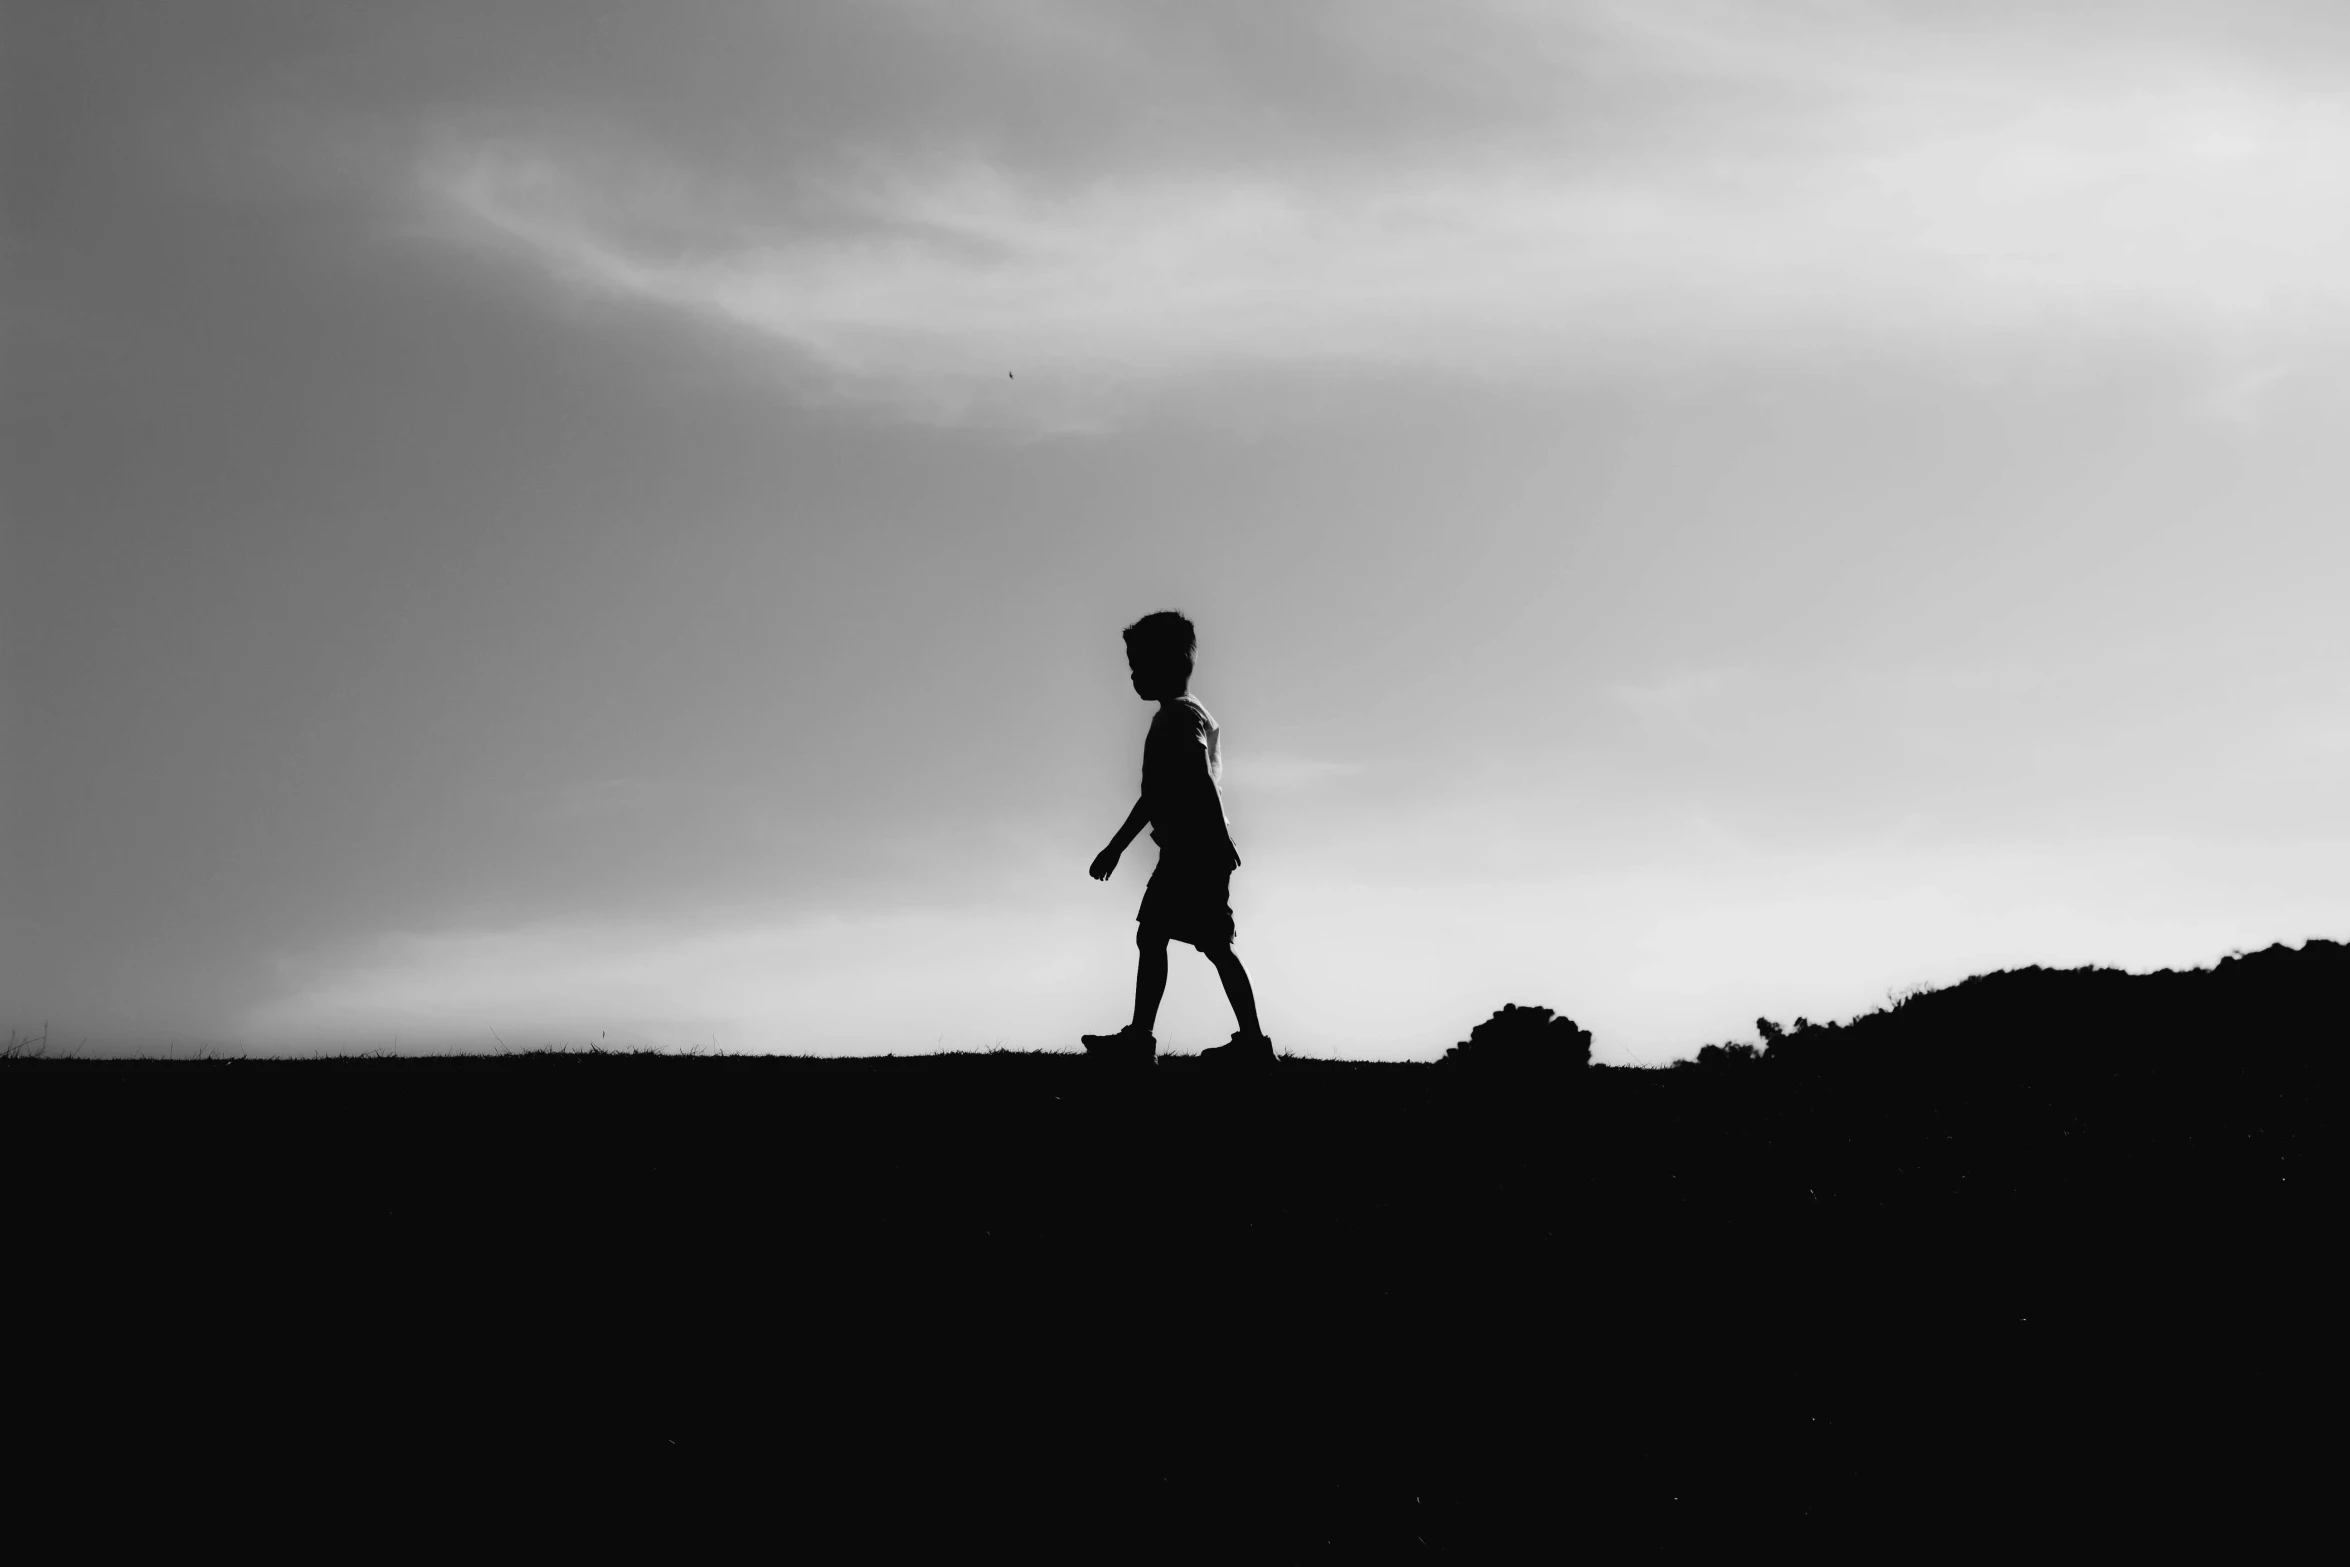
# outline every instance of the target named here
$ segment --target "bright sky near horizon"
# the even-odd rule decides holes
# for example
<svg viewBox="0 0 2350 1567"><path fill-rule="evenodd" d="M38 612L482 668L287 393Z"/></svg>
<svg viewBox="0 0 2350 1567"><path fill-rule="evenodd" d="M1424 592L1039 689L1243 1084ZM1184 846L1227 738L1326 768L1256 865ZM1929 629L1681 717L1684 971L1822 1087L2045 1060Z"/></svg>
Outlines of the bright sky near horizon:
<svg viewBox="0 0 2350 1567"><path fill-rule="evenodd" d="M1198 694L1223 724L1240 936L1276 1044L1313 1055L1432 1056L1507 1000L1570 1012L1608 1060L1659 1060L1791 1015L1848 1017L1899 987L2029 962L2163 967L2350 927L2350 9L2323 3L1735 4L1720 0L1236 3L102 3L12 4L5 22L7 452L0 628L0 1024L99 1049L489 1048L550 1042L801 1051L1058 1048L1125 1018L1147 841L1105 888L1084 873L1131 803L1148 711L1127 688L1118 627L1163 606L1200 623ZM1179 948L1160 1037L1177 1050L1221 1041L1231 1024L1209 967Z"/></svg>

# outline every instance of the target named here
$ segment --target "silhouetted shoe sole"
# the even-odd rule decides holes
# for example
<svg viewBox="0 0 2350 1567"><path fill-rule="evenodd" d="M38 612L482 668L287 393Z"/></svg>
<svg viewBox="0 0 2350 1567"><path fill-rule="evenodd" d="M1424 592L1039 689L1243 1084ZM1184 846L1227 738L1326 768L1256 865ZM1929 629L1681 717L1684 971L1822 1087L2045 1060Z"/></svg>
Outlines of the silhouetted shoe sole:
<svg viewBox="0 0 2350 1567"><path fill-rule="evenodd" d="M1210 1048L1201 1052L1199 1058L1202 1065L1214 1070L1259 1071L1273 1068L1277 1060L1269 1040L1261 1038L1251 1041L1235 1040L1223 1046Z"/></svg>
<svg viewBox="0 0 2350 1567"><path fill-rule="evenodd" d="M1149 1067L1155 1063L1155 1040L1149 1036L1136 1037L1129 1034L1122 1033L1110 1035L1085 1035L1080 1037L1088 1059L1110 1067L1129 1068Z"/></svg>

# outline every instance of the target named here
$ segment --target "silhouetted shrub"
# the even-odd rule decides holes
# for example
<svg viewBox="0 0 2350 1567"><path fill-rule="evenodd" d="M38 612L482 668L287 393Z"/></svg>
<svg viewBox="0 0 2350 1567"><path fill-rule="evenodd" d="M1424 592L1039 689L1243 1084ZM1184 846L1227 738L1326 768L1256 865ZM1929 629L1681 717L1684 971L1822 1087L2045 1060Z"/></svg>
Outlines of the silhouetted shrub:
<svg viewBox="0 0 2350 1567"><path fill-rule="evenodd" d="M1906 989L1888 1007L1842 1023L1781 1025L1757 1018L1767 1072L1755 1081L1800 1091L1814 1112L1876 1126L1892 1107L2009 1126L2069 1127L2088 1115L2116 1126L2149 1127L2183 1115L2209 1126L2223 1111L2269 1133L2296 1120L2307 1102L2295 1085L2317 1057L2294 1054L2292 1041L2350 1041L2350 945L2315 938L2297 949L2282 945L2229 957L2210 969L2129 974L2118 970L2025 968L1975 976L1944 987ZM1724 1056L1702 1051L1698 1064L1727 1064Z"/></svg>
<svg viewBox="0 0 2350 1567"><path fill-rule="evenodd" d="M1580 1072L1589 1065L1591 1034L1566 1016L1554 1014L1549 1008L1508 1004L1473 1029L1468 1040L1457 1043L1443 1058L1446 1063L1487 1075L1548 1075Z"/></svg>

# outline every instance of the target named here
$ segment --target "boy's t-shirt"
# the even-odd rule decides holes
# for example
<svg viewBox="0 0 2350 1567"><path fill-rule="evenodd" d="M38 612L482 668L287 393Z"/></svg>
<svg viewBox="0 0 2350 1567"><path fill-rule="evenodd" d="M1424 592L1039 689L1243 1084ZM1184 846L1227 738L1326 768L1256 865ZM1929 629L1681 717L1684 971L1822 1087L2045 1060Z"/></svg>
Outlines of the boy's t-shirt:
<svg viewBox="0 0 2350 1567"><path fill-rule="evenodd" d="M1220 729L1199 701L1188 696L1163 703L1148 732L1144 755L1142 793L1153 829L1153 839L1166 853L1215 855L1229 852L1230 838L1220 794Z"/></svg>

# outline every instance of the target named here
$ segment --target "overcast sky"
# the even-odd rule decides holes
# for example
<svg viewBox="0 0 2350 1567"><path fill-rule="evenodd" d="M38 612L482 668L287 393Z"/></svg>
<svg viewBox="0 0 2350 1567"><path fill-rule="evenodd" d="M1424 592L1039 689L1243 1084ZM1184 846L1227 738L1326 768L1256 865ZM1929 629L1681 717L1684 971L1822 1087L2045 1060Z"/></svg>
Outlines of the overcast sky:
<svg viewBox="0 0 2350 1567"><path fill-rule="evenodd" d="M1506 1000L1570 1012L1608 1060L1655 1060L1751 1033L1755 1015L1848 1017L1898 987L2028 962L2171 966L2350 924L2350 9L2337 4L1389 3L133 4L75 0L6 7L6 426L0 1024L112 1048L475 1048L555 1042L829 1051L1066 1047L1125 1020L1147 840L1106 888L1084 872L1131 802L1149 710L1126 687L1118 628L1164 606L1200 623L1198 694L1224 725L1240 937L1276 1045L1313 1054L1433 1055ZM1179 948L1160 1038L1193 1049L1231 1028L1211 970Z"/></svg>

